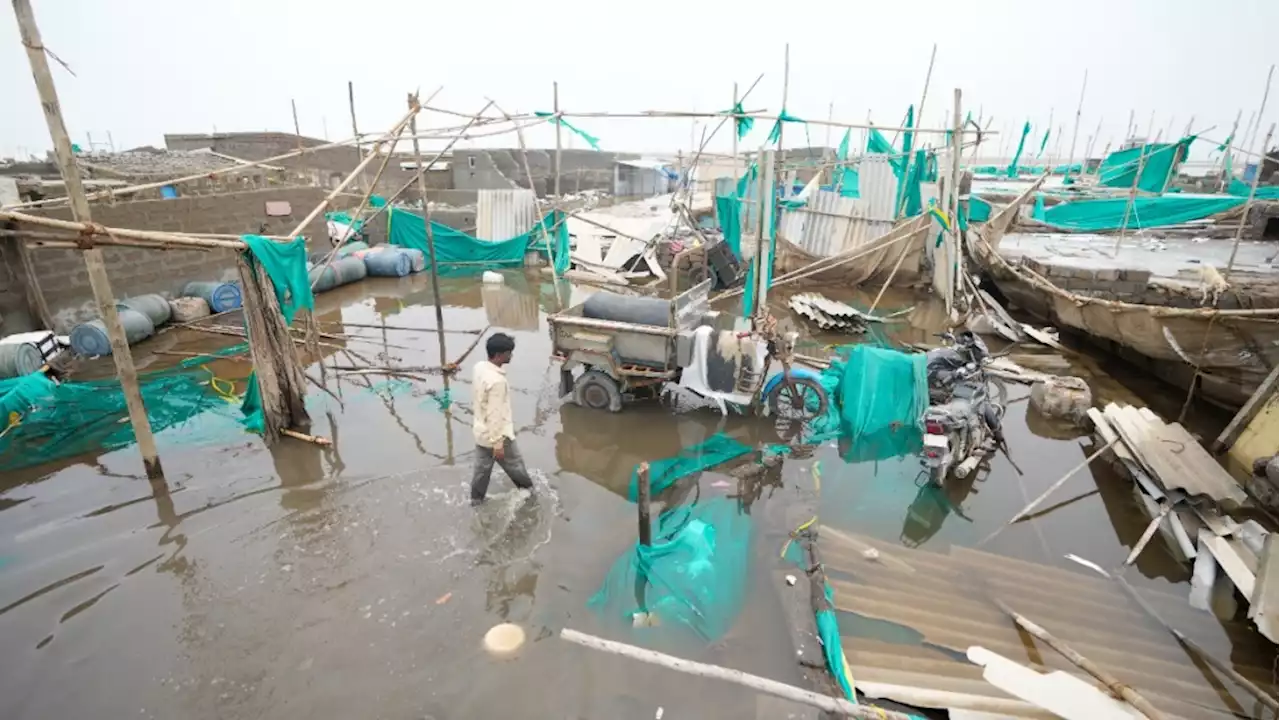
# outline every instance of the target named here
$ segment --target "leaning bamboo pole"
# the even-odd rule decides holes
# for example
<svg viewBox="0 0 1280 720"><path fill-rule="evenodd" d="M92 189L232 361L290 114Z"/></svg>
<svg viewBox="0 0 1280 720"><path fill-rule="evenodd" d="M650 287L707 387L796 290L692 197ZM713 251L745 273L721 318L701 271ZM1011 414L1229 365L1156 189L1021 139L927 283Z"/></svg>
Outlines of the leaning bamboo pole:
<svg viewBox="0 0 1280 720"><path fill-rule="evenodd" d="M415 174L423 204L425 229L430 267L434 309L436 316L437 337L441 368L447 363L442 302L439 285L438 267L433 234L430 225L430 213L426 193L427 187L419 142L416 137L411 142L417 171ZM420 106L416 96L409 95L409 107ZM416 118L410 120L411 128L416 129Z"/></svg>
<svg viewBox="0 0 1280 720"><path fill-rule="evenodd" d="M0 211L0 220L10 220L28 224L72 232L83 239L82 249L89 249L95 244L120 244L117 239L124 238L197 247L241 250L245 248L243 241L193 237L177 233L128 229L107 227L90 221L67 221L10 211Z"/></svg>
<svg viewBox="0 0 1280 720"><path fill-rule="evenodd" d="M1252 180L1249 193L1241 212L1240 221L1237 226L1231 252L1227 266L1223 273L1223 278L1225 282L1232 273L1245 226L1248 222L1250 209L1255 199L1259 181L1262 175L1262 163L1259 163ZM1269 129L1263 144L1264 149L1269 145L1276 129L1274 122Z"/></svg>
<svg viewBox="0 0 1280 720"><path fill-rule="evenodd" d="M124 329L120 321L109 278L101 251L90 248L83 253L90 284L109 338L113 357L131 424L147 476L154 480L163 479L163 472L154 436L142 397L135 367ZM73 217L80 223L92 223L91 212L61 110L53 78L48 65L45 49L29 0L13 0L14 10L55 151L55 156L66 187Z"/></svg>
<svg viewBox="0 0 1280 720"><path fill-rule="evenodd" d="M537 194L528 159L528 152L523 132L519 127L516 128L517 140L521 153L523 166L529 190L533 196L532 200L536 203ZM550 234L543 232L545 243L553 280L553 287L558 287L559 276L555 268L555 260L552 250ZM506 117L511 117L491 99L489 99L496 109ZM557 307L561 310L559 292L553 293L556 299Z"/></svg>
<svg viewBox="0 0 1280 720"><path fill-rule="evenodd" d="M1121 226L1113 252L1113 257L1117 257L1126 233L1130 216L1135 204L1141 179L1148 155L1147 148L1153 146L1149 139L1153 128L1154 116L1154 111L1149 125L1147 136L1144 140L1141 148L1133 182L1130 189Z"/></svg>

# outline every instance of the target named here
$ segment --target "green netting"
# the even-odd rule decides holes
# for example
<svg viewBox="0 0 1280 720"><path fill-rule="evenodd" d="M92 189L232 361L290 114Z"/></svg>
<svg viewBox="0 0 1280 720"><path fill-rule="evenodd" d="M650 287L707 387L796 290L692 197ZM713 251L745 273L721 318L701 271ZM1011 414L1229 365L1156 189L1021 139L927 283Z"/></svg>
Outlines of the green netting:
<svg viewBox="0 0 1280 720"><path fill-rule="evenodd" d="M1043 192L1036 192L1032 212L1032 219L1043 222L1045 218L1045 196Z"/></svg>
<svg viewBox="0 0 1280 720"><path fill-rule="evenodd" d="M437 222L431 221L436 260L442 266L459 266L474 270L522 266L527 249L547 253L547 235L551 236L551 262L557 273L561 274L569 268L569 234L561 213L556 211L545 216L530 231L506 240L498 241L481 240ZM393 207L389 212L389 242L394 245L419 249L430 257L427 245L426 229L422 216L409 210Z"/></svg>
<svg viewBox="0 0 1280 720"><path fill-rule="evenodd" d="M988 222L993 211L992 205L984 199L978 196L971 195L969 199L968 214L968 221L973 222Z"/></svg>
<svg viewBox="0 0 1280 720"><path fill-rule="evenodd" d="M650 494L656 496L681 478L723 463L751 452L751 448L722 433L717 433L703 442L685 449L675 456L650 462ZM628 490L628 499L635 502L638 496L638 467L633 469Z"/></svg>
<svg viewBox="0 0 1280 720"><path fill-rule="evenodd" d="M1038 159L1043 156L1050 136L1051 128L1046 130L1042 138L1036 157Z"/></svg>
<svg viewBox="0 0 1280 720"><path fill-rule="evenodd" d="M739 198L732 196L716 196L716 208L724 241L737 258L741 259L741 210L742 204Z"/></svg>
<svg viewBox="0 0 1280 720"><path fill-rule="evenodd" d="M637 544L614 563L601 588L588 602L588 606L609 618L645 634L661 633L665 630L691 630L701 639L710 642L720 638L732 625L743 605L748 574L748 555L753 527L750 517L739 513L734 500L718 497L692 506L680 506L664 512L659 517L653 544L648 547Z"/></svg>
<svg viewBox="0 0 1280 720"><path fill-rule="evenodd" d="M1129 198L1093 199L1061 203L1045 209L1035 219L1054 227L1068 230L1087 231L1116 230L1123 226L1132 229L1151 228L1183 223L1201 219L1236 208L1246 201L1242 198L1233 196L1172 194L1161 196L1139 196L1133 200L1125 223L1126 206L1130 203Z"/></svg>
<svg viewBox="0 0 1280 720"><path fill-rule="evenodd" d="M1148 144L1111 153L1101 163L1098 173L1098 184L1102 186L1132 188L1140 165L1142 173L1137 185L1140 190L1156 193L1164 193L1177 173L1177 165L1184 160L1195 137L1190 135L1174 143Z"/></svg>
<svg viewBox="0 0 1280 720"><path fill-rule="evenodd" d="M828 669L835 678L845 697L856 704L856 695L851 684L852 673L843 650L840 631L833 606L834 602L832 588L824 582L824 591L826 603L825 608L815 613L815 621Z"/></svg>
<svg viewBox="0 0 1280 720"><path fill-rule="evenodd" d="M735 191L736 197L740 199L748 196L751 187L756 183L758 176L758 163L752 162L748 167L746 172L738 181Z"/></svg>
<svg viewBox="0 0 1280 720"><path fill-rule="evenodd" d="M299 309L314 310L314 298L308 277L306 241L300 237L288 242L278 242L256 235L243 235L241 239L249 246L244 256L248 264L260 263L271 281L286 322L292 322Z"/></svg>
<svg viewBox="0 0 1280 720"><path fill-rule="evenodd" d="M1280 199L1280 186L1272 185L1259 185L1256 189L1254 199L1275 200ZM1233 178L1228 186L1227 191L1230 195L1248 198L1251 188L1251 183L1246 183L1237 178Z"/></svg>
<svg viewBox="0 0 1280 720"><path fill-rule="evenodd" d="M554 117L554 113L548 112L535 111L535 116L546 118L551 118L556 123L568 129L586 141L591 148L598 151L600 150L599 141L600 139L588 133L573 125L562 117L558 118Z"/></svg>
<svg viewBox="0 0 1280 720"><path fill-rule="evenodd" d="M1022 155L1024 148L1026 139L1031 130L1031 125L1029 121L1026 121L1023 128L1015 154L1005 171L1006 177L1016 177L1018 173L1018 163Z"/></svg>
<svg viewBox="0 0 1280 720"><path fill-rule="evenodd" d="M856 442L862 435L872 435L886 429L918 426L928 403L928 391L926 375L926 356L922 353L908 354L885 348L857 345L852 348L847 361L840 389L840 405L846 434Z"/></svg>
<svg viewBox="0 0 1280 720"><path fill-rule="evenodd" d="M0 439L0 470L14 470L85 453L109 451L135 443L132 426L127 420L127 408L119 382L114 379L55 383L39 373L0 383L0 405L4 410L4 426L9 428ZM221 357L244 352L247 345L239 344L199 358L190 358L171 368L138 375L142 398L158 442L202 443L227 441L241 435L244 431L233 380L218 378L206 364Z"/></svg>

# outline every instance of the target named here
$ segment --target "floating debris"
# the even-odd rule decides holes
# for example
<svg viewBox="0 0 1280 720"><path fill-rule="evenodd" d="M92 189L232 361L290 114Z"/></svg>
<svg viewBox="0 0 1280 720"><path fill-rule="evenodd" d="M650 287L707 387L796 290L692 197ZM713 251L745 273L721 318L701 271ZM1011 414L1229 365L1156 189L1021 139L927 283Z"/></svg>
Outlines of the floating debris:
<svg viewBox="0 0 1280 720"><path fill-rule="evenodd" d="M882 323L889 319L871 315L842 302L832 300L818 293L802 293L790 297L789 306L793 311L817 325L821 330L836 330L857 334L865 333L871 323Z"/></svg>

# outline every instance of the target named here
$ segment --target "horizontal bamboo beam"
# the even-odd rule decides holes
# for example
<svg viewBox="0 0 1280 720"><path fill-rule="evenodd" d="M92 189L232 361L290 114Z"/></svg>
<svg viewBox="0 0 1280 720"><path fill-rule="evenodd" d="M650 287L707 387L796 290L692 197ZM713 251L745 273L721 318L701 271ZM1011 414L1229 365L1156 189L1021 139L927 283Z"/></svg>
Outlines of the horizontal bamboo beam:
<svg viewBox="0 0 1280 720"><path fill-rule="evenodd" d="M116 244L113 240L122 238L163 243L225 249L242 250L246 247L242 241L192 237L181 234L108 227L96 223L59 220L10 211L0 211L0 221L13 221L72 232L78 236L93 238L92 242L99 244Z"/></svg>

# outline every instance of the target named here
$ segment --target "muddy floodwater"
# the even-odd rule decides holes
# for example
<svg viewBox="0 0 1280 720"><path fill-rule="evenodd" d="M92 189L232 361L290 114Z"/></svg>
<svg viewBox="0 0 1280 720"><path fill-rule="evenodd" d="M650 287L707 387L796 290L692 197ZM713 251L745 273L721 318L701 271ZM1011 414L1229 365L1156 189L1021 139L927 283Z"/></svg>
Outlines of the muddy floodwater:
<svg viewBox="0 0 1280 720"><path fill-rule="evenodd" d="M341 400L315 391L307 398L316 433L336 441L330 450L290 440L268 450L258 437L237 432L206 440L169 430L159 436L167 483L148 482L135 447L5 473L0 487L0 714L4 718L723 718L786 717L777 704L745 690L569 645L555 636L566 626L793 683L801 683L778 580L780 550L800 505L812 500L811 464L822 460L824 523L930 550L977 543L1093 450L1090 437L1029 415L1026 386L1002 387L1009 406L1005 432L1022 476L1001 456L983 476L938 492L919 486L917 457L846 464L834 444L785 460L781 474L743 481L725 472L706 471L680 487L681 498L729 496L753 521L746 600L726 635L710 643L669 633L655 643L586 606L613 565L636 541L636 508L625 496L636 463L668 457L721 431L751 446L777 441L769 420L729 417L684 398L674 407L637 403L614 415L561 404L545 318L560 303L581 301L591 289L553 286L535 273L508 272L505 287L483 287L476 278L442 279L445 326L453 330L503 329L516 337L515 359L509 370L518 440L538 486L532 497L514 489L496 468L487 504L470 508L467 488L472 460L470 367L484 352L472 352L445 397L438 374L424 382L365 375L327 380ZM985 547L991 551L1064 568L1068 552L1112 568L1121 562L1148 522L1128 482L1099 463L1069 480L1032 522L1018 523ZM371 279L320 296L317 311L326 332L354 337L322 347L327 366L352 364L342 345L380 365L438 366L436 334L363 326L436 327L429 278L413 276L398 280ZM1143 403L1176 418L1182 397L1106 363L1085 363L1096 396ZM172 365L184 353L208 352L239 340L186 330L165 333L134 348L144 371ZM1188 573L1157 540L1128 575L1138 584L1184 593ZM928 300L899 296L890 306L917 308L888 334L901 342L927 342L943 318ZM480 646L484 632L501 621L522 625L529 641L512 659L491 658ZM206 372L244 386L248 363L219 359ZM1222 414L1195 404L1189 426L1220 427ZM476 335L447 333L446 357L461 357ZM1029 359L1052 373L1072 366L1056 354ZM808 355L848 337L818 336L806 339Z"/></svg>

